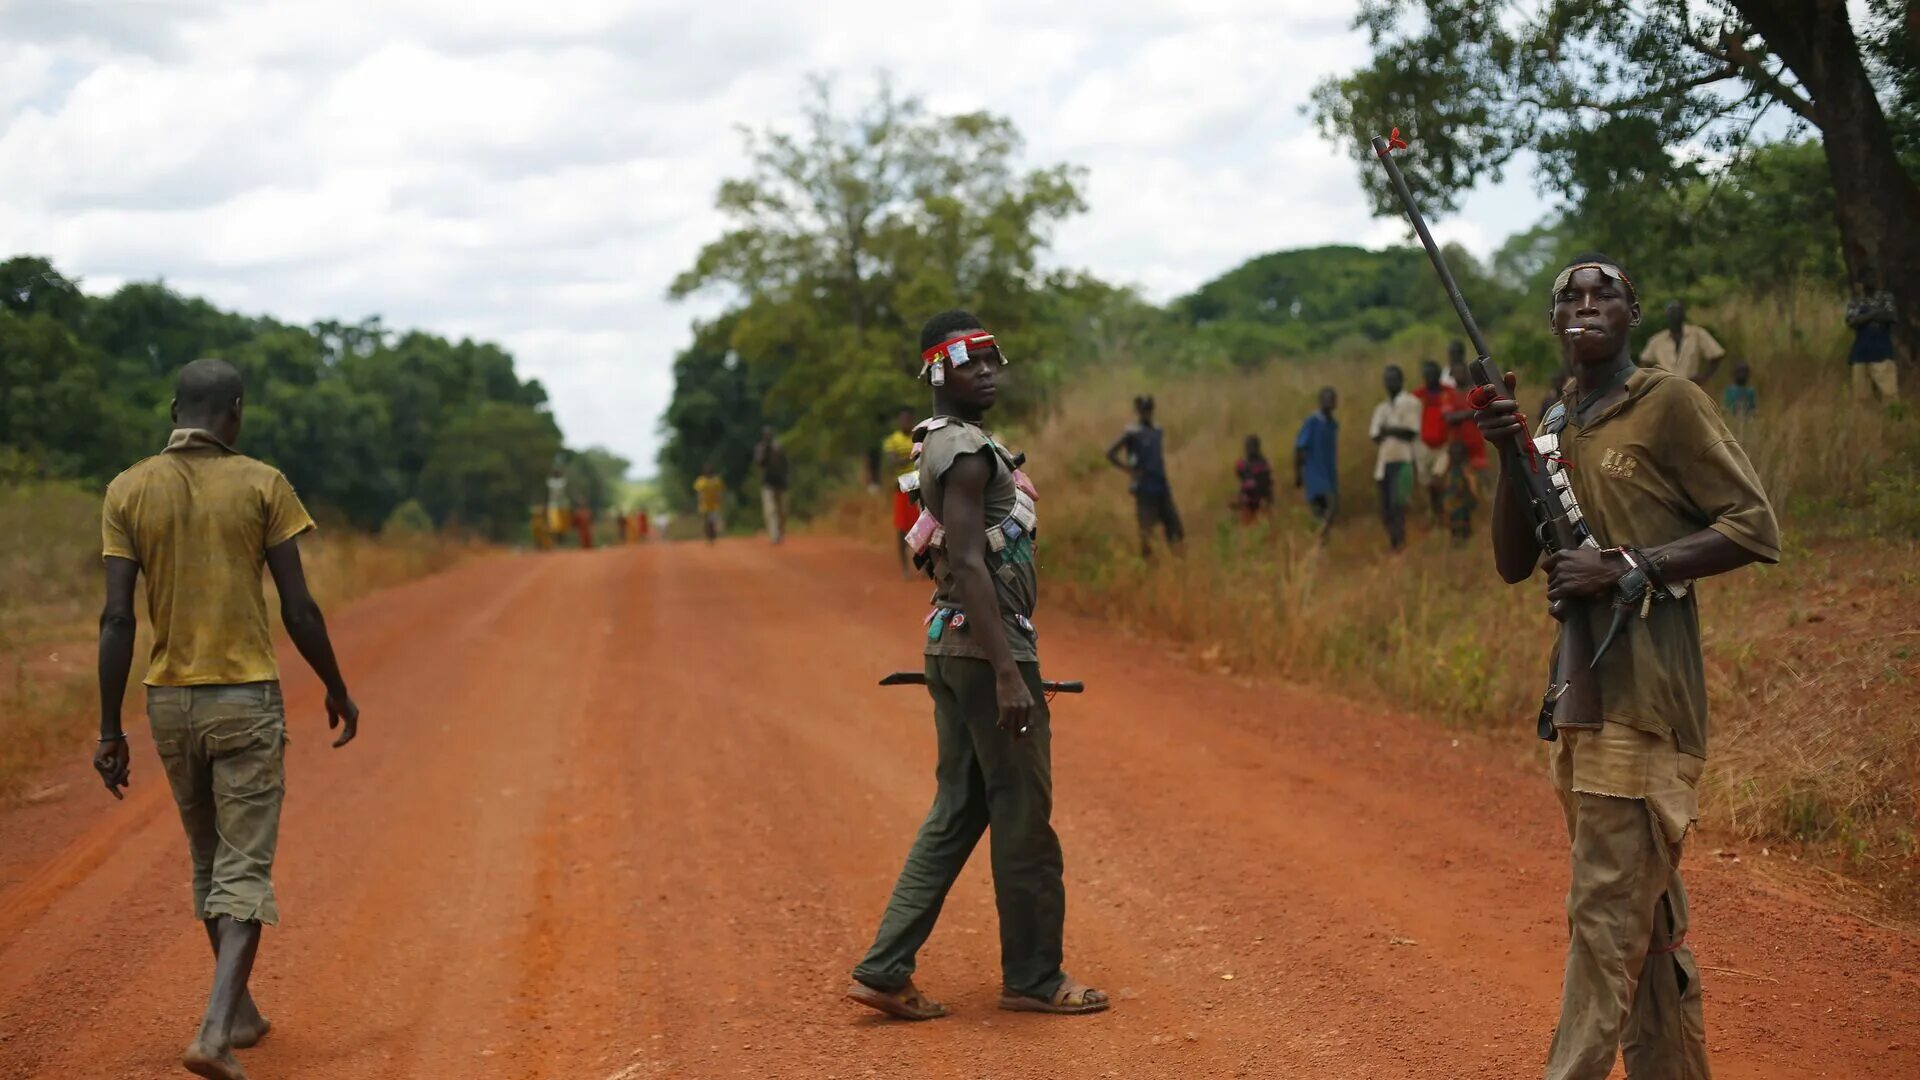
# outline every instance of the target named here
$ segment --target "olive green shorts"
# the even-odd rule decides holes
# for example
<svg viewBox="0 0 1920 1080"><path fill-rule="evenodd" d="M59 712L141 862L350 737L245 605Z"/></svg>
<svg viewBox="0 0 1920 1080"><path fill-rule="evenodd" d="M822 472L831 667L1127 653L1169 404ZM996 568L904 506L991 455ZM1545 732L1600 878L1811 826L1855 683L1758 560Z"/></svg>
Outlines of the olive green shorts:
<svg viewBox="0 0 1920 1080"><path fill-rule="evenodd" d="M276 924L278 916L271 876L284 791L284 753L287 740L282 694L277 681L234 685L147 688L147 709L152 735L186 831L191 860L196 915L203 920L226 914L237 920Z"/></svg>

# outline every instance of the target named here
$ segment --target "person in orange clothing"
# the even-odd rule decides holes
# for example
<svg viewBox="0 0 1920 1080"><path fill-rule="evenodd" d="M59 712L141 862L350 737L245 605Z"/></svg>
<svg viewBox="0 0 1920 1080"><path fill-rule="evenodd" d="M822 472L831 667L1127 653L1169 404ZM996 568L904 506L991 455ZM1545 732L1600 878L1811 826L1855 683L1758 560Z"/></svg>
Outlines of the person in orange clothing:
<svg viewBox="0 0 1920 1080"><path fill-rule="evenodd" d="M643 543L651 539L651 520L649 512L645 507L640 507L633 516L634 522L634 536L636 542Z"/></svg>
<svg viewBox="0 0 1920 1080"><path fill-rule="evenodd" d="M575 504L572 513L572 520L582 550L591 550L594 546L593 535L593 517L590 509L583 504Z"/></svg>

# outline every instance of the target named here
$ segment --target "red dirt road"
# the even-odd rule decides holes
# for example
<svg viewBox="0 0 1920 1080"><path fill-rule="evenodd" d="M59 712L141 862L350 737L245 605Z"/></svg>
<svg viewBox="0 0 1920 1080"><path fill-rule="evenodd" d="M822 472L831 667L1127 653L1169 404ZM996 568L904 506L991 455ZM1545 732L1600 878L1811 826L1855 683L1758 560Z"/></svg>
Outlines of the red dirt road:
<svg viewBox="0 0 1920 1080"><path fill-rule="evenodd" d="M490 559L334 613L335 639L366 718L357 744L330 752L316 684L285 652L292 747L278 877L284 924L267 935L254 989L276 1030L242 1059L255 1078L1048 1077L1537 1077L1556 1009L1565 871L1557 813L1542 781L1418 720L1370 712L1287 685L1210 677L1091 624L1053 614L1040 622L1048 673L1088 680L1092 692L1055 705L1057 817L1068 863L1068 968L1117 996L1109 1015L1063 1019L998 1013L995 920L983 851L960 884L922 960L920 982L956 1008L954 1017L920 1026L887 1022L838 999L931 794L931 735L924 695L872 686L884 670L915 666L925 586L890 580L891 554L808 539L775 550L751 541ZM183 839L138 720L133 788L125 804L108 799L78 762L54 774L63 794L0 813L0 1077L170 1077L197 1018L209 965L201 929L189 916ZM1688 858L1718 1077L1920 1077L1920 943L1788 894L1698 846Z"/></svg>

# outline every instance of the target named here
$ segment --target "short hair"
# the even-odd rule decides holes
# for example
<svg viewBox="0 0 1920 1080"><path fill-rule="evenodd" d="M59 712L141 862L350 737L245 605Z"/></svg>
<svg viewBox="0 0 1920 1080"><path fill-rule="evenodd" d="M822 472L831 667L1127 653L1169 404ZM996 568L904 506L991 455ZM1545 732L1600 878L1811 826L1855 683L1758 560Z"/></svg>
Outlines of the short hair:
<svg viewBox="0 0 1920 1080"><path fill-rule="evenodd" d="M1151 409L1156 404L1152 395L1138 395L1133 400L1133 405L1136 410L1147 409Z"/></svg>
<svg viewBox="0 0 1920 1080"><path fill-rule="evenodd" d="M976 316L962 309L952 309L938 313L930 318L923 326L920 337L920 349L923 353L954 336L957 332L984 330L984 326Z"/></svg>
<svg viewBox="0 0 1920 1080"><path fill-rule="evenodd" d="M1627 288L1629 302L1638 303L1637 290L1627 272L1619 261L1601 252L1595 251L1587 251L1577 254L1565 263L1556 277L1552 294L1557 295L1560 288L1564 287L1560 282L1560 278L1567 275L1570 270L1585 265L1597 265L1611 269Z"/></svg>
<svg viewBox="0 0 1920 1080"><path fill-rule="evenodd" d="M181 369L176 380L175 400L180 411L189 415L202 416L231 408L243 398L244 383L238 370L227 361L215 358L204 358L190 362Z"/></svg>

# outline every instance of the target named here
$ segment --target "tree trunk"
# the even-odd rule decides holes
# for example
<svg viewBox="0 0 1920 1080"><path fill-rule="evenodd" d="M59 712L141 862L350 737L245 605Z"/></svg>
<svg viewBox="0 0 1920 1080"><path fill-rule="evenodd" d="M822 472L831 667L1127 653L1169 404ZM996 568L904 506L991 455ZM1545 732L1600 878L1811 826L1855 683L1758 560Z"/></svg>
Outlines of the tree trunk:
<svg viewBox="0 0 1920 1080"><path fill-rule="evenodd" d="M1899 323L1895 334L1908 376L1920 354L1920 187L1896 156L1886 119L1864 66L1844 0L1735 0L1735 4L1798 78L1811 97L1837 199L1836 214L1849 275L1855 286L1889 290L1896 299Z"/></svg>

